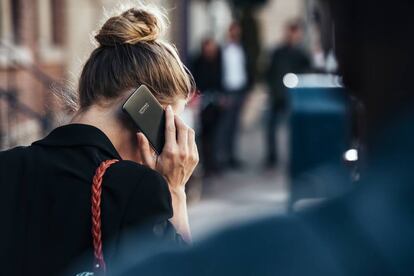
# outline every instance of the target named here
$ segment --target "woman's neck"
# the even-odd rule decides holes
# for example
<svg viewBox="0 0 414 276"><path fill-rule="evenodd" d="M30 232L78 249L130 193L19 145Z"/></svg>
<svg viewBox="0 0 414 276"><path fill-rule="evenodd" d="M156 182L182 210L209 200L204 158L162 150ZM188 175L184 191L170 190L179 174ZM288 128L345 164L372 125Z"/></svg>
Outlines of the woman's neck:
<svg viewBox="0 0 414 276"><path fill-rule="evenodd" d="M122 158L128 160L134 160L132 140L130 131L129 131L117 120L113 110L110 108L104 108L97 106L91 106L86 110L77 112L69 123L75 123L91 125L100 129L109 139Z"/></svg>

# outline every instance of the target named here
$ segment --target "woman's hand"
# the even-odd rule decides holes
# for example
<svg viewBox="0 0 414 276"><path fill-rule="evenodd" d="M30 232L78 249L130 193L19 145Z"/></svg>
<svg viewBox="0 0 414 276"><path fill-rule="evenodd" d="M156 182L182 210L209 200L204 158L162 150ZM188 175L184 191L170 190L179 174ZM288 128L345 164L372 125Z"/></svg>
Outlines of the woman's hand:
<svg viewBox="0 0 414 276"><path fill-rule="evenodd" d="M168 183L171 191L179 190L183 190L186 183L195 169L199 159L197 147L195 141L195 134L194 130L187 126L179 117L174 115L172 108L169 105L166 110L165 144L162 152L157 158L148 141L144 134L140 133L138 135L141 160L141 163L153 169L157 170L160 174L164 176Z"/></svg>
<svg viewBox="0 0 414 276"><path fill-rule="evenodd" d="M165 177L168 183L171 194L173 210L173 216L170 220L183 239L191 244L191 234L188 219L186 199L185 189L185 185L193 172L199 160L197 147L195 141L195 135L194 130L185 125L183 121L178 116L174 116L171 106L168 106L166 113L165 144L161 154L157 159L148 141L142 133L138 134L140 153L141 164L146 165L156 170Z"/></svg>

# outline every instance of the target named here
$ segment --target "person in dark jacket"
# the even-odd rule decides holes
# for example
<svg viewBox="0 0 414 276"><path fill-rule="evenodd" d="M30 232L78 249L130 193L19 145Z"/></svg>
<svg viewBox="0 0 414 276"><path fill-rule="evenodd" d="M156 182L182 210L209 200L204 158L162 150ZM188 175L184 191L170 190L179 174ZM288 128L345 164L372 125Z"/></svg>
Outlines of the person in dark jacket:
<svg viewBox="0 0 414 276"><path fill-rule="evenodd" d="M413 74L414 43L406 37L411 30L414 20L411 14L414 7L414 2L398 0L393 2L348 0L344 1L319 1L332 7L334 23L335 44L339 67L346 87L363 102L365 108L366 132L364 139L366 150L359 165L361 178L355 187L345 194L302 212L282 216L272 216L243 226L229 229L201 242L189 250L166 252L128 268L116 275L305 275L414 275L414 187L413 183L414 145L414 96L411 78ZM344 179L339 174L335 180L340 181ZM327 179L320 175L320 181Z"/></svg>
<svg viewBox="0 0 414 276"><path fill-rule="evenodd" d="M201 99L200 118L201 128L202 162L205 176L209 176L218 172L219 170L217 157L218 143L218 132L217 134L218 126L217 120L221 117L222 110L219 99L220 93L222 93L222 63L221 52L219 47L213 38L207 38L202 42L201 51L195 58L192 64L192 72L198 87L201 93Z"/></svg>
<svg viewBox="0 0 414 276"><path fill-rule="evenodd" d="M271 168L275 166L278 160L276 141L276 131L278 123L285 112L287 99L286 88L283 82L284 76L289 73L302 73L310 69L310 61L308 56L300 47L301 41L302 43L303 31L300 23L296 20L288 23L286 27L284 42L272 52L270 59L270 63L267 69L266 78L269 94L269 115L267 119L267 130L266 141L267 147L266 166Z"/></svg>
<svg viewBox="0 0 414 276"><path fill-rule="evenodd" d="M193 80L172 46L158 38L163 26L163 19L143 6L130 9L108 19L95 37L99 45L91 54L83 68L79 83L79 108L70 124L56 128L45 138L27 147L18 147L0 153L0 220L0 275L58 275L63 273L69 275L91 271L93 264L91 222L91 194L92 180L96 170L106 160L118 160L103 176L101 202L101 225L104 255L109 268L117 253L117 246L123 243L124 235L129 229L140 228L142 233L155 237L176 239L176 233L188 243L191 239L186 210L185 185L198 161L194 131L185 125L178 116L193 91ZM147 85L153 94L166 109L166 141L162 152L158 157L151 148L147 139L121 111L121 106L134 90L142 84ZM84 255L75 267L71 264ZM113 250L107 250L110 244Z"/></svg>
<svg viewBox="0 0 414 276"><path fill-rule="evenodd" d="M243 108L248 90L249 80L246 56L245 50L242 44L241 37L242 32L240 24L235 21L230 24L227 35L227 40L221 50L222 54L223 90L220 101L223 110L221 118L219 122L219 152L220 150L219 162L221 167L226 168L240 169L243 165L238 156L238 149L239 133Z"/></svg>

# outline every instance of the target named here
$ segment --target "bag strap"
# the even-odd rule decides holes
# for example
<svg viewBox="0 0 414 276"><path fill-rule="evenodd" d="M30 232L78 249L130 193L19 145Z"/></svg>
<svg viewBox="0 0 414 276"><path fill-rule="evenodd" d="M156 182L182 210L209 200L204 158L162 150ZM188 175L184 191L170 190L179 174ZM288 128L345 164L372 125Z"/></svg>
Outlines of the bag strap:
<svg viewBox="0 0 414 276"><path fill-rule="evenodd" d="M94 252L94 275L105 275L106 269L106 265L104 259L102 247L102 242L101 219L101 205L102 183L103 177L107 169L113 164L120 160L112 159L114 160L109 160L103 161L97 169L93 178L92 185L92 194L91 199L92 205L91 209L92 217L92 233Z"/></svg>

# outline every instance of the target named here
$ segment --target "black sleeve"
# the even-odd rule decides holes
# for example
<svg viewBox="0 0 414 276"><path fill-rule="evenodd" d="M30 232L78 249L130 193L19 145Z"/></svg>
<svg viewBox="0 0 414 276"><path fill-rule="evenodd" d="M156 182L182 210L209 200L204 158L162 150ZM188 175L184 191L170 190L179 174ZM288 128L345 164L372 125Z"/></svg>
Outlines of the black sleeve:
<svg viewBox="0 0 414 276"><path fill-rule="evenodd" d="M147 223L153 225L163 223L173 216L173 212L171 198L167 182L165 180L160 174L155 171L148 168L145 168L142 175L132 193L126 207L126 211L124 221L125 226L136 226L136 224Z"/></svg>
<svg viewBox="0 0 414 276"><path fill-rule="evenodd" d="M107 180L106 197L103 202L107 209L103 209L103 237L112 242L110 243L105 243L111 247L105 248L107 262L113 264L129 260L130 257L136 258L145 253L144 249L145 245L152 246L160 246L166 244L170 244L175 247L181 243L174 227L169 221L173 214L171 198L167 182L160 174L155 171L131 161L124 160L113 165L108 171ZM118 203L119 199L124 203ZM117 235L110 237L111 234Z"/></svg>
<svg viewBox="0 0 414 276"><path fill-rule="evenodd" d="M183 246L187 244L185 242L182 238L176 231L174 227L169 220L173 216L173 212L171 196L166 180L156 171L144 167L144 173L132 194L127 206L124 222L124 226L129 229L136 229L142 236L170 242Z"/></svg>
<svg viewBox="0 0 414 276"><path fill-rule="evenodd" d="M103 237L113 241L114 249L106 251L114 254L107 253L108 260L114 262L118 257L122 256L121 252L132 252L130 256L140 253L144 243L170 243L176 247L179 238L174 227L169 221L173 214L171 198L167 182L160 174L155 171L131 161L124 160L115 164L108 169L108 174L106 177L106 187L105 197L103 201Z"/></svg>

